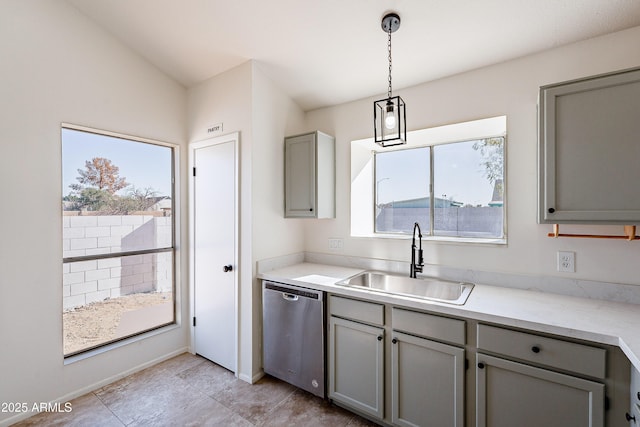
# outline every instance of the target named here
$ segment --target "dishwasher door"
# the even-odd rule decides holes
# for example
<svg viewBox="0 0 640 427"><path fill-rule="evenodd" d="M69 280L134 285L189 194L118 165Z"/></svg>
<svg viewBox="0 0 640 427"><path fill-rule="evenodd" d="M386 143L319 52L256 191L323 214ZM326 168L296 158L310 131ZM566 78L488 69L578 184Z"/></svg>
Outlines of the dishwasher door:
<svg viewBox="0 0 640 427"><path fill-rule="evenodd" d="M324 332L325 328L324 315L324 292L278 283L263 281L263 366L266 373L323 398L325 397L325 369Z"/></svg>

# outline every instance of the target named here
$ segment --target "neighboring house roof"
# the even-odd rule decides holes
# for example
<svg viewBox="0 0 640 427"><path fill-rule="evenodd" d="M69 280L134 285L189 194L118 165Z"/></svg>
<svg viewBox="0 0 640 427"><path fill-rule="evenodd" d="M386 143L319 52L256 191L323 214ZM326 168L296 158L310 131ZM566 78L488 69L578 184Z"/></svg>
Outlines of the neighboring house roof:
<svg viewBox="0 0 640 427"><path fill-rule="evenodd" d="M421 197L423 198L418 198L396 201L391 202L383 205L380 207L405 208L430 208L430 197ZM436 208L451 207L459 207L463 205L463 203L452 200L435 197L434 200L434 205Z"/></svg>
<svg viewBox="0 0 640 427"><path fill-rule="evenodd" d="M172 202L171 197L167 196L161 196L159 197L155 197L156 201L153 205L148 208L148 210L168 210L172 209Z"/></svg>

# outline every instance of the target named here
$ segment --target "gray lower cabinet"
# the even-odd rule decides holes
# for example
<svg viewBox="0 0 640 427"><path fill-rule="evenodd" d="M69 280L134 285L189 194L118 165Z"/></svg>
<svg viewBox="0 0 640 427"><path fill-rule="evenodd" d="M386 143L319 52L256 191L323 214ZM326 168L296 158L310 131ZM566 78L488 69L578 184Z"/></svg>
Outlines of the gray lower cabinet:
<svg viewBox="0 0 640 427"><path fill-rule="evenodd" d="M329 378L329 398L347 405L366 414L382 419L384 415L384 328L368 325L353 321L331 316L329 320L329 342L328 346Z"/></svg>
<svg viewBox="0 0 640 427"><path fill-rule="evenodd" d="M446 317L396 306L354 299L330 294L328 298L328 398L337 403L387 425L412 426L462 427L473 425L477 427L594 427L631 425L624 415L631 419L640 408L638 377L632 388L631 411L625 414L629 405L629 363L621 352L591 344L466 320ZM475 369L468 370L465 358L475 353ZM609 410L604 412L607 399Z"/></svg>
<svg viewBox="0 0 640 427"><path fill-rule="evenodd" d="M631 366L630 402L630 411L625 414L626 418L629 422L629 425L635 427L640 425L640 371Z"/></svg>
<svg viewBox="0 0 640 427"><path fill-rule="evenodd" d="M476 427L511 427L515 426L526 427L604 427L604 385L599 383L564 374L478 353L476 366L477 382L476 397L477 401L476 414Z"/></svg>
<svg viewBox="0 0 640 427"><path fill-rule="evenodd" d="M465 370L464 349L422 338L394 331L392 341L392 420L395 425L404 426L449 426L462 427L464 423L464 374Z"/></svg>
<svg viewBox="0 0 640 427"><path fill-rule="evenodd" d="M605 398L606 350L596 347L533 334L480 324L478 328L478 353L476 357L476 427L509 427L513 426L530 427L603 427L605 423ZM489 355L484 352L492 352L495 356ZM594 381L586 378L599 379Z"/></svg>
<svg viewBox="0 0 640 427"><path fill-rule="evenodd" d="M387 307L385 319L385 305L331 295L328 299L329 306L328 383L330 399L378 420L400 426L417 426L464 427L465 365L465 321L442 317L395 307Z"/></svg>

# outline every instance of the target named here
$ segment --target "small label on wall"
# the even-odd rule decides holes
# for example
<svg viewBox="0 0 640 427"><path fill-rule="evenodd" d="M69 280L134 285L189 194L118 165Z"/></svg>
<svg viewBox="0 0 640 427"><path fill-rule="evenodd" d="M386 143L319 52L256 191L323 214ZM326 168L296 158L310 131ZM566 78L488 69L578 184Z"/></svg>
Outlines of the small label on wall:
<svg viewBox="0 0 640 427"><path fill-rule="evenodd" d="M219 123L211 126L207 128L207 134L215 134L222 133L223 131L223 123Z"/></svg>

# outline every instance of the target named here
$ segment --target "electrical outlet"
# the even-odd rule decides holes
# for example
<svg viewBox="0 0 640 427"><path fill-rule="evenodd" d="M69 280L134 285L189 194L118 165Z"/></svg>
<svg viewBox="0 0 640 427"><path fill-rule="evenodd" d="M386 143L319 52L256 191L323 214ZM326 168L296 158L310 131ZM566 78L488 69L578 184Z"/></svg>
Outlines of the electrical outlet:
<svg viewBox="0 0 640 427"><path fill-rule="evenodd" d="M335 251L341 251L343 248L343 239L339 238L329 238L328 241L328 245L330 250Z"/></svg>
<svg viewBox="0 0 640 427"><path fill-rule="evenodd" d="M557 251L557 270L560 272L570 272L575 273L575 252L561 251Z"/></svg>

